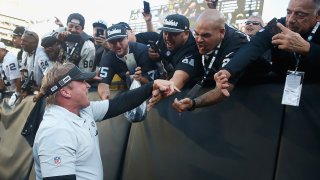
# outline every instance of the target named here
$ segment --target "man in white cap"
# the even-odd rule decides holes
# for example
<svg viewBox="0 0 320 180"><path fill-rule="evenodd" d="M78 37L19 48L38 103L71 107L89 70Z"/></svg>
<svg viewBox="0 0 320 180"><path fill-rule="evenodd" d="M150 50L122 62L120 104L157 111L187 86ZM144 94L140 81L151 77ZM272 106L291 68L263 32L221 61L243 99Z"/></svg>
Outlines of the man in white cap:
<svg viewBox="0 0 320 180"><path fill-rule="evenodd" d="M8 52L7 48L3 42L0 42L0 94L5 91L11 93L13 93L8 103L12 107L16 102L19 97L20 97L21 85L20 73L17 59L12 53Z"/></svg>
<svg viewBox="0 0 320 180"><path fill-rule="evenodd" d="M96 51L95 52L95 57L94 62L93 71L96 71L99 67L99 66L103 53L105 53L109 51L108 46L106 39L106 35L107 25L105 21L103 20L99 20L97 21L96 21L92 24L93 28L93 34L95 46Z"/></svg>

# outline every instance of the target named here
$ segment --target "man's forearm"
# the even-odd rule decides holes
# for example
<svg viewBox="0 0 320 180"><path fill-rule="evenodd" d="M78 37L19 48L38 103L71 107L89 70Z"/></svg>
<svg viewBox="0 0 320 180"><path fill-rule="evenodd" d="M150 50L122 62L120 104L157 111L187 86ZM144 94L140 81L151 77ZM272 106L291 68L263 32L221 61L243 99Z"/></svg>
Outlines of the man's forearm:
<svg viewBox="0 0 320 180"><path fill-rule="evenodd" d="M204 107L216 104L222 101L226 98L225 94L224 96L220 89L216 88L213 89L198 97L194 99L196 104L195 103L195 108ZM231 83L230 86L228 89L229 92L231 92L233 88L233 86Z"/></svg>

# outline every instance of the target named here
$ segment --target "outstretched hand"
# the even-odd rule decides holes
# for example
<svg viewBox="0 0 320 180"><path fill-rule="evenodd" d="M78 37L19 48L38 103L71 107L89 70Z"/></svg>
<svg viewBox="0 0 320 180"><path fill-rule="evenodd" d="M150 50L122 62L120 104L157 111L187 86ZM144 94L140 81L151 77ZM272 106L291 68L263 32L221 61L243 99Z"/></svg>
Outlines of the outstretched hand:
<svg viewBox="0 0 320 180"><path fill-rule="evenodd" d="M180 113L185 111L191 108L192 107L192 103L193 103L191 99L190 98L186 98L179 100L176 98L175 97L173 104L172 102L172 107L177 111Z"/></svg>
<svg viewBox="0 0 320 180"><path fill-rule="evenodd" d="M173 82L165 80L158 79L154 81L152 95L151 99L149 101L147 109L149 110L157 103L162 99L167 97L171 95L177 91L178 92L180 92L180 90L175 86Z"/></svg>
<svg viewBox="0 0 320 180"><path fill-rule="evenodd" d="M305 40L303 39L299 33L294 32L281 24L282 23L277 23L277 27L281 29L282 32L273 36L272 39L272 44L276 46L280 49L285 50L290 52L294 52L302 54L306 54L308 53L310 48L310 44Z"/></svg>
<svg viewBox="0 0 320 180"><path fill-rule="evenodd" d="M230 95L229 91L228 90L228 89L230 86L228 82L228 80L231 75L227 70L220 70L219 72L215 73L214 78L214 79L216 83L216 88L219 89L220 89L224 96L225 96L229 97Z"/></svg>

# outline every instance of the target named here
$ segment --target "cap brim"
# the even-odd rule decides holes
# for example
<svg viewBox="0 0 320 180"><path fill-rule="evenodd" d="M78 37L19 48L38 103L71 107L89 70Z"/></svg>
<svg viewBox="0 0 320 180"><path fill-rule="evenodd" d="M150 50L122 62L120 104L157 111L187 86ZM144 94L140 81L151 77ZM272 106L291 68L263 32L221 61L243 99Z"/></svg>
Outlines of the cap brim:
<svg viewBox="0 0 320 180"><path fill-rule="evenodd" d="M168 32L184 32L185 30L178 29L166 27L162 27L157 29Z"/></svg>
<svg viewBox="0 0 320 180"><path fill-rule="evenodd" d="M64 76L60 78L60 80L51 87L46 90L46 96L54 94L56 92L63 87L68 84L72 81L76 81L89 80L96 76L96 73L94 72L84 72L80 70L77 66L75 66L67 72Z"/></svg>
<svg viewBox="0 0 320 180"><path fill-rule="evenodd" d="M96 72L82 72L81 74L77 75L77 76L72 78L72 80L77 80L75 81L84 80L89 80L95 77L96 76Z"/></svg>
<svg viewBox="0 0 320 180"><path fill-rule="evenodd" d="M106 39L108 41L116 39L121 39L127 37L127 35L115 35L117 36L113 36Z"/></svg>

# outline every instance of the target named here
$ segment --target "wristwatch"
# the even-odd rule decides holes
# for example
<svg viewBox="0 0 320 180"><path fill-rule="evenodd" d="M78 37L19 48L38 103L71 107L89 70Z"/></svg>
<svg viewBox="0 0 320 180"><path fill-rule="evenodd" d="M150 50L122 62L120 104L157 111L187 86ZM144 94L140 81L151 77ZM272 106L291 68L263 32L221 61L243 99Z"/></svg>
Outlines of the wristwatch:
<svg viewBox="0 0 320 180"><path fill-rule="evenodd" d="M195 110L196 106L196 102L194 98L190 99L192 100L192 104L191 108L186 109L189 111L191 111Z"/></svg>

